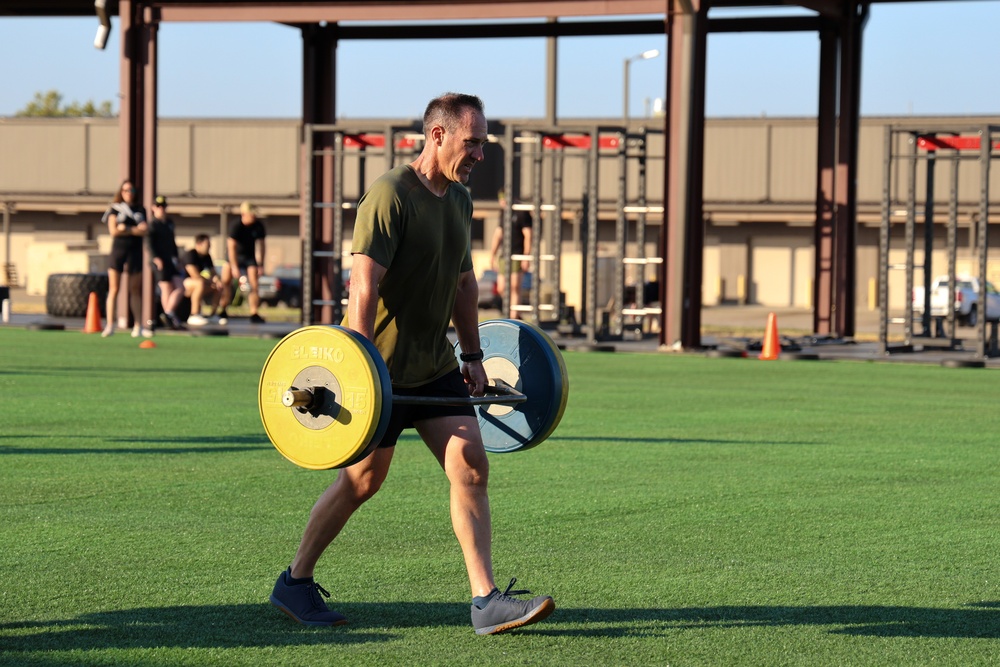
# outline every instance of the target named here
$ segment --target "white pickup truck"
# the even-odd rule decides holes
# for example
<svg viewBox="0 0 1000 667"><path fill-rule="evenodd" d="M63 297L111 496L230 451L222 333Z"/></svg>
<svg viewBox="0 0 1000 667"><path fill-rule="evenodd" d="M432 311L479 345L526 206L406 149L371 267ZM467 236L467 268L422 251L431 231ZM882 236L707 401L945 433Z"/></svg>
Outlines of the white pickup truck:
<svg viewBox="0 0 1000 667"><path fill-rule="evenodd" d="M959 324L967 326L976 326L981 310L979 303L979 278L959 275L955 282L955 292L954 311ZM932 317L946 317L948 298L948 276L941 276L932 281L930 300L930 313ZM987 300L986 316L988 320L1000 319L1000 294L988 280L986 284ZM914 287L912 298L914 316L923 316L925 302L924 287Z"/></svg>

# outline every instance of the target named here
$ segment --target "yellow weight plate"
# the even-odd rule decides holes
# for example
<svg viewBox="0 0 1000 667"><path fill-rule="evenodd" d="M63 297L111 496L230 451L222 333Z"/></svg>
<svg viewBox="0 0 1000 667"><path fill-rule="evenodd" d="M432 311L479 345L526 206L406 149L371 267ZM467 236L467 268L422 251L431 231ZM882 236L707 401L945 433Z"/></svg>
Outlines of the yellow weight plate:
<svg viewBox="0 0 1000 667"><path fill-rule="evenodd" d="M261 419L268 437L282 455L300 467L317 470L341 467L354 461L381 434L391 402L391 391L379 366L384 366L381 358L373 359L369 349L343 328L334 326L310 326L296 330L281 340L268 356L261 374L258 394ZM285 392L294 389L318 389L318 401L310 408L287 407L281 402Z"/></svg>

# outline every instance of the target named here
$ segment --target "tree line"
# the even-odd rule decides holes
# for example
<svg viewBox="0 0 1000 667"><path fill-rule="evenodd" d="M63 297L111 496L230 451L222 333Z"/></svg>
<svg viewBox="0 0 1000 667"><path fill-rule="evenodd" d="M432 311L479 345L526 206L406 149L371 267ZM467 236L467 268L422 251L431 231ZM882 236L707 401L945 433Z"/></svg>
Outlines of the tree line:
<svg viewBox="0 0 1000 667"><path fill-rule="evenodd" d="M117 115L113 110L111 101L108 100L95 104L91 99L82 104L76 101L67 105L63 104L63 95L54 89L46 92L36 92L33 99L23 108L17 111L15 115L19 117L86 117L111 118Z"/></svg>

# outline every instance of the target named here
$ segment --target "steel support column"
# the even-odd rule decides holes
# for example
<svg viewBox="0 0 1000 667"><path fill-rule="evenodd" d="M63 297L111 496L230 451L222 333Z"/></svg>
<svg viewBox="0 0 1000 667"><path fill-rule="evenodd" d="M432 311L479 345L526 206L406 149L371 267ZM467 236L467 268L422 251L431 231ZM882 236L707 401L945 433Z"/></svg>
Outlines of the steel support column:
<svg viewBox="0 0 1000 667"><path fill-rule="evenodd" d="M312 298L302 306L302 324L321 323L334 325L335 311L339 312L340 292L333 288L340 283L342 247L334 247L334 211L329 207L318 207L320 203L333 201L335 180L341 176L336 173L334 157L337 142L334 132L317 132L311 137L302 137L302 153L303 173L310 175L303 179L301 233L305 245L302 258L303 280L309 282L309 288L303 291ZM336 123L336 106L335 101L337 28L335 24L322 25L311 24L302 26L303 54L303 124L332 125Z"/></svg>
<svg viewBox="0 0 1000 667"><path fill-rule="evenodd" d="M121 55L119 71L120 75L119 148L119 164L120 180L133 179L136 185L141 185L140 177L143 165L141 157L142 133L141 93L142 87L141 48L136 38L139 32L139 11L138 4L132 0L119 0L119 13L121 29Z"/></svg>
<svg viewBox="0 0 1000 667"><path fill-rule="evenodd" d="M860 88L862 35L868 12L868 0L849 0L841 22L840 37L839 108L837 148L837 165L835 181L834 247L835 287L833 321L835 332L844 337L854 336L856 327L856 256L857 236L856 232L858 143L860 120Z"/></svg>
<svg viewBox="0 0 1000 667"><path fill-rule="evenodd" d="M834 204L835 196L837 75L838 32L835 25L827 21L820 30L819 89L817 135L816 217L814 231L814 245L815 259L813 283L813 332L821 334L830 334L833 328L834 288Z"/></svg>
<svg viewBox="0 0 1000 667"><path fill-rule="evenodd" d="M142 136L141 151L142 171L141 182L142 202L147 212L147 216L151 217L153 201L157 193L157 161L158 149L157 138L158 94L157 57L158 19L159 9L147 7L142 12L142 24L138 26L142 57ZM144 250L142 320L147 328L152 329L156 318L156 305L155 284L148 244Z"/></svg>
<svg viewBox="0 0 1000 667"><path fill-rule="evenodd" d="M700 347L702 266L704 240L703 193L704 105L708 0L670 0L667 26L669 54L667 65L666 165L664 177L665 207L665 230L660 236L660 255L664 260L659 269L659 282L661 286L660 344L688 348Z"/></svg>
<svg viewBox="0 0 1000 667"><path fill-rule="evenodd" d="M860 109L859 104L861 50L861 36L867 13L867 3L863 0L846 0L844 11L826 17L820 30L820 61L818 118L817 187L814 284L813 289L814 327L815 333L853 336L856 325L856 181Z"/></svg>
<svg viewBox="0 0 1000 667"><path fill-rule="evenodd" d="M158 11L144 3L131 0L119 0L119 14L121 29L120 93L121 98L119 122L120 142L119 163L120 181L128 179L140 190L142 204L149 214L156 187L156 43ZM154 288L152 272L144 250L142 301L142 313L132 313L133 318L144 327L152 327L154 309ZM128 282L123 277L117 312L127 314L129 310Z"/></svg>

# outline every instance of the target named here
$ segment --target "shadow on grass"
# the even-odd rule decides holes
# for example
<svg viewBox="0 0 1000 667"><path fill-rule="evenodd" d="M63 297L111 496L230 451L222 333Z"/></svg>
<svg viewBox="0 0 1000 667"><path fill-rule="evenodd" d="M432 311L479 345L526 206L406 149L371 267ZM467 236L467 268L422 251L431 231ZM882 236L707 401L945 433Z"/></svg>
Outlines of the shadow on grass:
<svg viewBox="0 0 1000 667"><path fill-rule="evenodd" d="M333 628L311 628L299 625L269 604L210 605L131 609L90 613L63 620L0 623L0 643L7 655L18 653L37 656L51 651L79 651L166 648L208 648L277 647L338 644L343 645L390 641L397 638L399 628L449 625L468 618L468 609L463 605L403 603L398 605L380 604L337 605L337 609L353 618L350 625Z"/></svg>
<svg viewBox="0 0 1000 667"><path fill-rule="evenodd" d="M537 631L559 636L570 635L642 636L660 634L670 630L718 628L802 626L828 626L831 634L880 637L973 638L1000 638L1000 603L996 602L971 603L960 609L930 608L899 606L732 606L668 609L602 610L568 609L559 614L558 621L580 624L577 630L562 631L539 626Z"/></svg>
<svg viewBox="0 0 1000 667"><path fill-rule="evenodd" d="M612 436L551 436L545 441L582 442L592 442L618 444L616 443L631 444L706 444L729 445L740 445L755 444L745 439L712 439L690 438L643 438ZM777 445L816 445L815 441L769 441L756 444Z"/></svg>
<svg viewBox="0 0 1000 667"><path fill-rule="evenodd" d="M268 604L182 606L97 612L62 620L0 623L0 640L6 652L38 657L49 651L136 649L171 647L196 648L278 647L312 645L345 645L398 640L408 628L450 627L471 631L467 605L457 604L404 602L400 603L340 603L335 608L352 619L349 625L335 628L308 628L299 626ZM891 606L732 606L665 609L559 609L544 623L515 631L565 637L651 637L715 628L810 626L828 626L831 634L878 637L967 638L1000 639L1000 602L983 602L956 609Z"/></svg>
<svg viewBox="0 0 1000 667"><path fill-rule="evenodd" d="M0 369L0 375L12 375L32 377L45 376L53 376L63 378L81 373L86 373L88 379L105 378L114 379L124 375L140 374L144 376L157 373L172 374L211 374L216 377L220 374L220 370L216 368L192 367L164 367L160 368L152 367L108 367L73 367L51 368L27 367L22 369L16 368ZM230 373L235 374L239 372L234 370Z"/></svg>
<svg viewBox="0 0 1000 667"><path fill-rule="evenodd" d="M146 438L139 440L132 438L106 438L94 436L81 436L73 439L80 440L96 440L106 443L128 443L131 447L33 447L2 444L2 440L26 440L43 438L50 439L48 435L7 433L0 436L0 455L70 455L93 454L193 454L224 453L265 450L273 448L266 437L261 435L205 437ZM177 446L141 446L143 442L152 445L161 445L171 443Z"/></svg>

